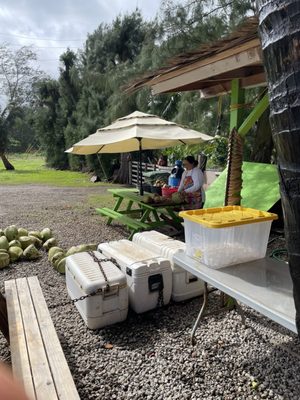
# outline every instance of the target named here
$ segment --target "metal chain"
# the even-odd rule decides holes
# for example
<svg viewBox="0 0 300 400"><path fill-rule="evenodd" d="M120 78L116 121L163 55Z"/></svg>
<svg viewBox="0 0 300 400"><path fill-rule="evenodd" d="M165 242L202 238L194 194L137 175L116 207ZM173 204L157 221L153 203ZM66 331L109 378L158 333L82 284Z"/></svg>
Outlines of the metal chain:
<svg viewBox="0 0 300 400"><path fill-rule="evenodd" d="M120 270L120 266L118 265L116 260L112 258L98 259L92 251L87 252L99 266L101 273L102 273L105 280L106 286L105 290L109 290L111 288L110 287L107 276L105 272L101 263L104 262L111 262L117 266ZM92 297L104 291L102 288L100 288L87 295L83 295L79 297L65 302L61 302L61 303L48 306L48 309L52 309L63 306L70 305L74 305L76 302L84 300L87 298ZM157 308L163 307L164 303L163 288L160 288L158 292Z"/></svg>
<svg viewBox="0 0 300 400"><path fill-rule="evenodd" d="M164 289L160 288L158 294L157 308L165 306L164 305L164 303L163 290Z"/></svg>
<svg viewBox="0 0 300 400"><path fill-rule="evenodd" d="M105 290L109 291L110 287L106 273L105 273L102 265L100 264L103 262L108 262L108 261L113 263L119 268L120 268L115 259L111 258L99 259L95 256L94 252L90 251L88 253L99 266L101 273L102 273L105 280L106 286ZM52 309L61 306L72 305L70 304L74 305L76 302L81 301L87 298L92 297L104 291L101 287L89 294L80 296L80 297L64 302L62 302L58 304L51 305L47 308Z"/></svg>
<svg viewBox="0 0 300 400"><path fill-rule="evenodd" d="M110 290L110 287L107 276L105 272L101 263L102 262L108 261L110 259L101 259L103 260L98 259L93 251L88 251L88 253L93 259L95 263L97 263L100 269L101 273L102 273L105 280L106 286L106 290Z"/></svg>

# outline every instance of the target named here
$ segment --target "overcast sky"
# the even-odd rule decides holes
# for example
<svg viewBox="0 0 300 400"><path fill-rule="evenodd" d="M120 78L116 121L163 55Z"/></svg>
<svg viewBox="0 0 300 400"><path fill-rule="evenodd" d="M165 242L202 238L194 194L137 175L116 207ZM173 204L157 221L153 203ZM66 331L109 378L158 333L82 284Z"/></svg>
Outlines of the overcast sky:
<svg viewBox="0 0 300 400"><path fill-rule="evenodd" d="M145 18L150 19L154 17L158 12L161 0L1 0L0 5L0 43L5 43L9 44L16 49L22 45L33 45L38 57L40 68L52 76L57 78L58 70L58 60L60 55L68 47L75 50L83 45L88 33L92 33L101 22L110 22L118 15L133 11L136 7L140 8Z"/></svg>

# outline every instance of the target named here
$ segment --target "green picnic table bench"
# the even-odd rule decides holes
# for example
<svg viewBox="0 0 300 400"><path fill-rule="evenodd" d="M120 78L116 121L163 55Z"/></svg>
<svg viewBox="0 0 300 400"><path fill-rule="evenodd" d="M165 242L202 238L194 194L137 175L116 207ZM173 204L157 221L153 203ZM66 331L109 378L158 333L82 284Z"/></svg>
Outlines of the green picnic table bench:
<svg viewBox="0 0 300 400"><path fill-rule="evenodd" d="M108 190L116 200L114 208L112 209L105 207L96 209L97 213L108 218L107 223L109 226L114 220L123 224L131 231L129 239L137 232L145 230L155 229L162 226L171 225L179 229L182 228L181 224L182 220L179 216L177 211L178 205L162 204L149 204L144 202L143 199L135 189L108 189Z"/></svg>
<svg viewBox="0 0 300 400"><path fill-rule="evenodd" d="M142 222L129 217L128 216L108 208L104 207L105 208L97 208L96 211L99 214L108 217L108 223L107 221L108 226L112 221L113 220L115 220L122 223L128 227L131 231L129 238L131 240L132 236L136 233L142 230L146 230L149 229L148 225Z"/></svg>

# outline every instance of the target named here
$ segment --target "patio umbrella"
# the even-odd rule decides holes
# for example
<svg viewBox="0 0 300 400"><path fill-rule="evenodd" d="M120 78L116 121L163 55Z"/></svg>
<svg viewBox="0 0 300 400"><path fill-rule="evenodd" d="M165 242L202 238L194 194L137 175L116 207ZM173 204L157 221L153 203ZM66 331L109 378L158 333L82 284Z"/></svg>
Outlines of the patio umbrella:
<svg viewBox="0 0 300 400"><path fill-rule="evenodd" d="M139 151L139 156L140 194L143 195L142 178L142 151L171 147L180 144L197 144L203 141L212 140L211 136L183 127L173 122L167 121L154 115L144 113L136 111L126 116L118 119L110 125L99 129L93 134L73 145L67 152L72 154L83 155L107 153L123 153Z"/></svg>

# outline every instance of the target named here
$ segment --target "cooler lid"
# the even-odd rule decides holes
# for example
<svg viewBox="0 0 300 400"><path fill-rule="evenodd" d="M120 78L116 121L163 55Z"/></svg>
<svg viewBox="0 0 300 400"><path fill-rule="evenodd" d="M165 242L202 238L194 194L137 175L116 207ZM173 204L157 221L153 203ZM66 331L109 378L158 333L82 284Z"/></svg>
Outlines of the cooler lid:
<svg viewBox="0 0 300 400"><path fill-rule="evenodd" d="M67 257L66 262L66 266L83 291L88 294L100 288L106 288L106 283L105 278L97 262L94 261L91 255L86 252L82 252ZM109 286L126 284L126 278L123 272L114 264L110 261L103 261L101 264L109 282ZM94 250L94 255L100 260L108 259L104 255Z"/></svg>
<svg viewBox="0 0 300 400"><path fill-rule="evenodd" d="M121 240L100 244L99 247L100 251L103 251L104 254L113 258L117 260L123 268L129 268L132 270L132 274L137 275L146 275L150 273L159 271L167 269L171 267L170 261L168 259L164 258L149 250L142 247L135 243L128 240Z"/></svg>

